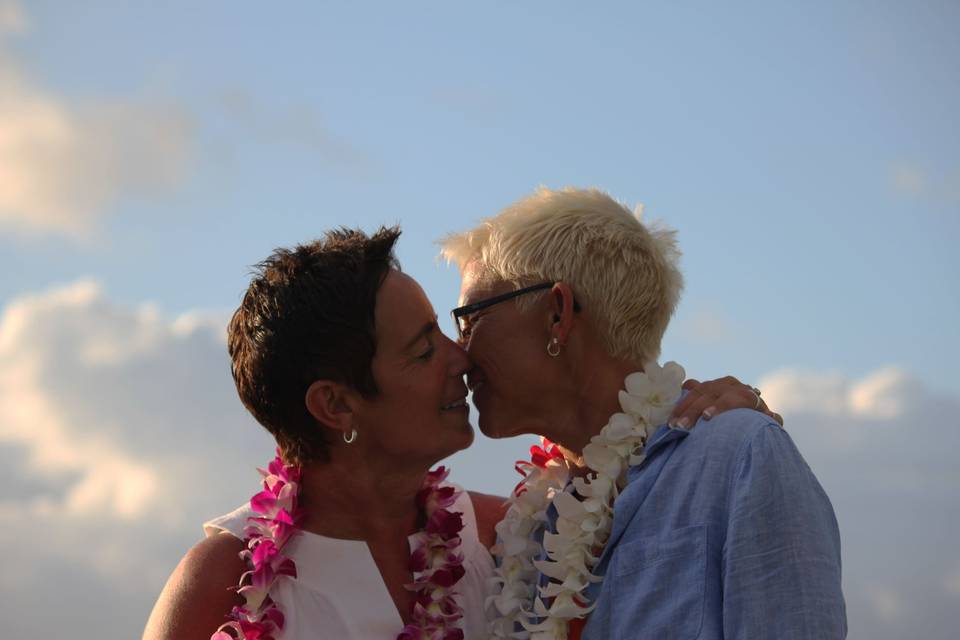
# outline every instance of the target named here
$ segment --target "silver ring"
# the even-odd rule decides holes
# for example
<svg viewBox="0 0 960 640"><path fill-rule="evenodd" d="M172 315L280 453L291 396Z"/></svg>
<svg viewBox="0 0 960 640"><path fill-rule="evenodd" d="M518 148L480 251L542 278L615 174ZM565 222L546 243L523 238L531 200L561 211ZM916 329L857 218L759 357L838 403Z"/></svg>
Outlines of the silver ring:
<svg viewBox="0 0 960 640"><path fill-rule="evenodd" d="M754 410L759 410L761 406L762 401L760 395L759 390L755 388L751 388L752 393L756 396L756 402Z"/></svg>

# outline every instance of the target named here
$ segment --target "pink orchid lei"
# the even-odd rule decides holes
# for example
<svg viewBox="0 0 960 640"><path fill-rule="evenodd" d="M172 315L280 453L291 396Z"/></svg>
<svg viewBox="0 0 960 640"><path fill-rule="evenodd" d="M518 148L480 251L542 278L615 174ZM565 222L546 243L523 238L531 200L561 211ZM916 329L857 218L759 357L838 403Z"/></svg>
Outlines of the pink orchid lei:
<svg viewBox="0 0 960 640"><path fill-rule="evenodd" d="M463 617L463 611L456 601L453 587L464 575L463 556L459 548L461 544L460 532L463 528L462 513L447 509L454 504L460 494L453 486L440 486L450 472L442 466L428 473L416 499L426 518L426 527L415 535L409 568L413 572L415 581L405 587L418 593L412 614L413 623L406 625L396 640L463 640L464 635L458 621Z"/></svg>
<svg viewBox="0 0 960 640"><path fill-rule="evenodd" d="M303 513L297 506L299 491L300 469L294 465L285 465L279 451L267 470L257 469L263 476L263 490L250 499L251 510L260 515L249 518L250 523L244 528L246 548L240 555L252 568L241 576L238 592L246 600L244 605L234 607L230 615L231 620L223 625L211 636L211 640L275 640L284 627L284 615L268 594L279 576L297 577L295 563L281 552L297 531Z"/></svg>
<svg viewBox="0 0 960 640"><path fill-rule="evenodd" d="M249 518L250 524L244 529L246 548L240 555L252 568L241 576L238 592L244 597L245 605L233 607L229 621L219 628L209 640L277 640L284 627L284 615L269 595L270 590L280 576L297 577L295 563L281 552L297 531L304 512L298 506L300 470L297 466L284 464L279 451L267 470L257 469L264 477L262 491L251 497L250 508L259 515ZM454 487L441 485L450 472L442 466L427 474L415 500L427 519L424 529L416 534L409 566L415 580L405 588L417 592L413 613L413 622L402 629L396 640L463 640L464 634L458 623L464 613L456 600L453 588L465 573L459 533L463 528L462 513L449 510L460 494Z"/></svg>

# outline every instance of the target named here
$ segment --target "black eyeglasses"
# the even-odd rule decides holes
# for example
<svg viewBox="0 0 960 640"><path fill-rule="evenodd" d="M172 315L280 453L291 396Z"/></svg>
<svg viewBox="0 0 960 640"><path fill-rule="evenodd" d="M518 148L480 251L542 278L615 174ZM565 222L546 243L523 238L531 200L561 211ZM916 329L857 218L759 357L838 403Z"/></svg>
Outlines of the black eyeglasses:
<svg viewBox="0 0 960 640"><path fill-rule="evenodd" d="M451 315L456 326L459 342L465 342L470 336L471 330L469 317L473 314L481 310L524 294L553 287L554 282L545 282L502 294L464 306L453 309Z"/></svg>

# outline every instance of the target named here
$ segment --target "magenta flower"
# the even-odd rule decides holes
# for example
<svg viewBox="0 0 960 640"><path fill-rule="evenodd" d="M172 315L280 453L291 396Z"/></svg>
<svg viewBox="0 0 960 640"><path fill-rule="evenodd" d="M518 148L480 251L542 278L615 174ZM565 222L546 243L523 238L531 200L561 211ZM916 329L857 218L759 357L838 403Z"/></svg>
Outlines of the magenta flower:
<svg viewBox="0 0 960 640"><path fill-rule="evenodd" d="M452 565L452 566L434 571L431 577L431 582L436 585L441 587L448 588L460 580L466 572L461 565Z"/></svg>
<svg viewBox="0 0 960 640"><path fill-rule="evenodd" d="M250 500L251 510L261 515L250 518L244 530L246 547L239 556L249 563L250 569L241 576L238 592L245 600L244 607L234 607L231 613L231 621L223 625L211 636L211 640L276 640L284 625L284 615L268 595L278 576L296 577L296 568L293 561L282 554L283 548L296 532L301 512L297 507L300 471L297 467L284 465L278 449L276 458L269 464L267 470L259 469L263 477L263 489Z"/></svg>
<svg viewBox="0 0 960 640"><path fill-rule="evenodd" d="M462 516L461 512L451 512L444 509L439 509L429 516L427 524L425 529L428 534L436 534L445 540L450 539L457 535L463 527Z"/></svg>
<svg viewBox="0 0 960 640"><path fill-rule="evenodd" d="M439 485L449 474L443 466L427 474L423 486L417 495L417 503L424 511L427 521L425 528L418 536L411 557L409 566L414 575L415 581L405 587L418 593L412 612L413 623L405 627L398 636L398 640L463 640L463 633L458 624L463 612L455 600L452 588L464 575L463 557L459 550L461 542L459 534L463 527L462 513L447 510L456 502L459 493L452 487Z"/></svg>

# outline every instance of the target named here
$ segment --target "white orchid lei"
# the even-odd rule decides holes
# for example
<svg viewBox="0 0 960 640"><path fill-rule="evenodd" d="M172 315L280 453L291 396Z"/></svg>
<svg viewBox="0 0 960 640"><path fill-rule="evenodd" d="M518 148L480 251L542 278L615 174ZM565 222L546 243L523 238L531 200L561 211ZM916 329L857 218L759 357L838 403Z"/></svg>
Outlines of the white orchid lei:
<svg viewBox="0 0 960 640"><path fill-rule="evenodd" d="M592 573L609 537L613 520L614 502L625 485L629 468L643 462L646 440L668 417L681 392L684 370L676 362L668 362L664 367L652 362L644 371L628 375L618 397L623 413L616 413L583 450L583 461L589 472L581 477L573 477L571 464L553 443L542 437L542 446L531 447L532 460L517 462L517 469L524 477L509 500L510 507L504 519L496 527L499 542L492 550L500 562L490 585L496 594L487 598L486 605L491 612L490 638L548 640L569 638L571 622L585 618L594 608L584 593L589 585L603 580ZM547 510L552 503L557 513L555 534L543 530L547 523ZM540 573L552 579L545 586L537 586ZM580 499L566 490L571 481ZM546 559L538 560L541 555L540 532Z"/></svg>

